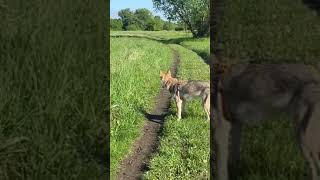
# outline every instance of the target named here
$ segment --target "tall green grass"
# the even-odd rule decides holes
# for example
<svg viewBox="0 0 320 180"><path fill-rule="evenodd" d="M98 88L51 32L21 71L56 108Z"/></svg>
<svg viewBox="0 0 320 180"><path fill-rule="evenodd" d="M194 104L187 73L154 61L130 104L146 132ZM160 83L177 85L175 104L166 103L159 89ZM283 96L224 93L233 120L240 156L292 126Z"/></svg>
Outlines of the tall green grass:
<svg viewBox="0 0 320 180"><path fill-rule="evenodd" d="M251 180L255 179L268 180L298 180L305 179L308 172L307 165L303 158L303 157L297 142L295 128L292 121L290 122L288 117L281 115L279 117L272 120L257 127L245 127L243 137L243 142L241 148L241 158L237 165L237 175L232 179L237 180Z"/></svg>
<svg viewBox="0 0 320 180"><path fill-rule="evenodd" d="M300 0L278 0L264 1L260 0L256 1L251 0L245 1L236 0L232 1L227 0L222 2L222 13L219 19L220 24L218 35L221 39L221 43L212 48L218 48L222 50L222 57L238 57L240 63L244 62L267 63L271 62L276 63L280 63L285 62L294 63L298 62L315 63L319 62L320 54L320 20L316 13L307 8ZM288 122L286 117L279 114L279 117L273 122L267 122L258 127L245 127L244 132L244 137L241 149L241 160L237 165L237 174L233 179L237 180L266 179L277 180L288 179L293 180L304 179L307 172L307 167L296 143L295 130L294 126Z"/></svg>
<svg viewBox="0 0 320 180"><path fill-rule="evenodd" d="M161 135L161 139L159 151L151 161L150 165L150 169L145 175L145 179L209 179L209 152L210 148L209 141L210 134L209 121L206 120L206 116L201 104L201 99L196 99L187 103L186 114L181 121L177 121L176 110L176 106L172 101L171 108L172 115L166 118L164 128ZM170 45L170 47L178 51L180 55L181 60L178 72L178 77L182 79L205 80L210 80L210 73L209 66L205 64L203 60L195 53L179 45Z"/></svg>
<svg viewBox="0 0 320 180"><path fill-rule="evenodd" d="M304 62L311 63L319 61L320 53L319 49L320 45L320 21L319 17L315 11L311 11L307 6L302 3L302 0L273 0L269 1L259 0L227 0L222 2L222 9L223 13L219 19L220 23L218 35L221 40L221 44L215 48L220 48L224 57L238 57L241 62L273 62L277 63L284 62Z"/></svg>
<svg viewBox="0 0 320 180"><path fill-rule="evenodd" d="M111 110L111 129L110 133L111 137L110 145L111 149L111 176L113 179L119 166L119 162L130 154L130 149L132 146L133 142L142 132L142 127L144 124L145 118L141 111L141 110L149 112L153 108L155 101L154 101L160 87L159 74L160 70L167 70L171 66L173 57L171 49L167 46L158 42L146 39L138 38L111 38Z"/></svg>
<svg viewBox="0 0 320 180"><path fill-rule="evenodd" d="M210 39L208 38L203 38L199 39L190 39L182 41L179 44L186 48L191 50L197 53L201 58L205 60L205 62L209 63L210 47Z"/></svg>
<svg viewBox="0 0 320 180"><path fill-rule="evenodd" d="M107 62L105 58L106 48L102 46L106 40L104 34L104 25L100 24L105 18L103 5L95 1L86 2L54 1L34 1L2 0L0 4L0 92L0 179L101 179L105 178L107 146L106 144L107 124L105 117L106 101L106 88Z"/></svg>

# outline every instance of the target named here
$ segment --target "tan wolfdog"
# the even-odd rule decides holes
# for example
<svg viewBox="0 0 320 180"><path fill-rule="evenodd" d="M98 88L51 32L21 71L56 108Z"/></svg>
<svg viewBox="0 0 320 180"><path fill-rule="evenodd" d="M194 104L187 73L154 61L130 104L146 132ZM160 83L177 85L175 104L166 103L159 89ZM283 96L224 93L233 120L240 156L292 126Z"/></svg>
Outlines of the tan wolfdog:
<svg viewBox="0 0 320 180"><path fill-rule="evenodd" d="M308 162L312 173L312 180L320 180L320 75L318 71L310 65L298 64L235 64L222 74L218 80L217 103L213 103L214 116L217 115L213 122L213 130L216 155L215 165L216 171L214 173L217 180L229 180L230 174L233 178L235 174L231 172L233 167L237 164L237 160L239 159L241 130L242 124L256 124L260 122L268 120L280 113L284 113L291 116L295 124L299 144L305 158Z"/></svg>
<svg viewBox="0 0 320 180"><path fill-rule="evenodd" d="M181 113L185 111L186 101L190 100L194 97L201 97L202 101L202 104L207 116L208 121L210 118L210 82L206 81L194 80L179 80L176 78L172 78L170 70L168 70L167 73L163 72L160 71L160 76L162 87L167 89L173 96L175 100L177 108L177 112L178 120L182 119L181 118Z"/></svg>

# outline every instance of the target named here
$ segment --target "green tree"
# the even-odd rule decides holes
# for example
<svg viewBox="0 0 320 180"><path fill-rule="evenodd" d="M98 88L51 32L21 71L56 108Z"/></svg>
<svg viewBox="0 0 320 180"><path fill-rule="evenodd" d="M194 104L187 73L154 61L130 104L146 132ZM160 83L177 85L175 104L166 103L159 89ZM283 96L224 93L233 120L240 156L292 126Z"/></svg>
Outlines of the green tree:
<svg viewBox="0 0 320 180"><path fill-rule="evenodd" d="M176 31L183 31L190 30L183 21L179 20L176 25L175 28Z"/></svg>
<svg viewBox="0 0 320 180"><path fill-rule="evenodd" d="M110 29L113 30L122 30L123 26L122 20L120 19L110 19Z"/></svg>
<svg viewBox="0 0 320 180"><path fill-rule="evenodd" d="M169 22L171 21L168 21L164 22L163 26L163 30L168 30L168 31L176 29L175 28L175 27L174 23Z"/></svg>
<svg viewBox="0 0 320 180"><path fill-rule="evenodd" d="M161 16L155 16L154 19L154 31L158 31L163 30L164 22L160 17Z"/></svg>
<svg viewBox="0 0 320 180"><path fill-rule="evenodd" d="M193 34L193 37L203 37L208 35L209 33L209 0L153 0L153 3L156 9L164 12L164 15L170 20L179 20L184 22Z"/></svg>
<svg viewBox="0 0 320 180"><path fill-rule="evenodd" d="M129 24L131 25L127 26L126 30L131 31L135 31L142 30L140 26L137 24Z"/></svg>
<svg viewBox="0 0 320 180"><path fill-rule="evenodd" d="M141 30L145 29L141 26L141 22L139 22L139 19L137 19L136 15L128 8L124 9L123 9L118 12L118 16L121 18L123 25L123 29L126 30Z"/></svg>
<svg viewBox="0 0 320 180"><path fill-rule="evenodd" d="M142 28L140 29L146 30L150 30L150 31L154 30L154 25L155 23L153 17L152 12L145 8L139 8L141 9L136 9L136 10L134 14L137 20L137 24Z"/></svg>

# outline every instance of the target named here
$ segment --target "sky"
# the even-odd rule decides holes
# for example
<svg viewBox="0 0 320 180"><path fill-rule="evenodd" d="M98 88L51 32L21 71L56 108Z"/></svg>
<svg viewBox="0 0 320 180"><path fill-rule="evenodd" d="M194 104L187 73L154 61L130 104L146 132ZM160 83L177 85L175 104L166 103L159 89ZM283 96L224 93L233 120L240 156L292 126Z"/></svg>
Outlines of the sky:
<svg viewBox="0 0 320 180"><path fill-rule="evenodd" d="M162 12L155 12L157 11L153 8L153 4L152 0L110 0L110 17L113 18L119 18L118 15L117 16L119 10L127 8L130 8L130 10L134 10L140 8L146 8L150 10L153 14L154 15L159 15L162 19L166 20L166 18L164 17Z"/></svg>

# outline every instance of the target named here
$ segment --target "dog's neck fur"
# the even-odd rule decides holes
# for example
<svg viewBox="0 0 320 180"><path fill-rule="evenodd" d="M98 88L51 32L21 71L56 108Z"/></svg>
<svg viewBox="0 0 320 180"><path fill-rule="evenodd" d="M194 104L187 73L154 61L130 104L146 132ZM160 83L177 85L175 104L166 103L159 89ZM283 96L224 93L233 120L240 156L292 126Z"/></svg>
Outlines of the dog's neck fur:
<svg viewBox="0 0 320 180"><path fill-rule="evenodd" d="M179 80L176 78L170 77L167 81L166 83L170 86L171 86L175 85L179 83Z"/></svg>
<svg viewBox="0 0 320 180"><path fill-rule="evenodd" d="M178 86L183 82L182 80L178 80L177 78L170 77L166 82L166 86L167 86L169 91L174 94L176 93L176 92L179 88Z"/></svg>

